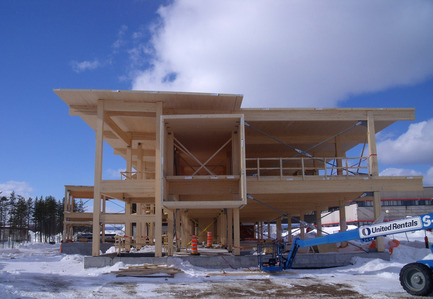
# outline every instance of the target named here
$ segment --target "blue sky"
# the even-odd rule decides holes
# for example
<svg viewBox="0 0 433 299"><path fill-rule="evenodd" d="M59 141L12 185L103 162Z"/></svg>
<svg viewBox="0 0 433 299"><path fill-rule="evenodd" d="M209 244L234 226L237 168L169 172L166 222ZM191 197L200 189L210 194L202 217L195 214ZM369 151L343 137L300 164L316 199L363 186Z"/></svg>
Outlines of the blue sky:
<svg viewBox="0 0 433 299"><path fill-rule="evenodd" d="M139 1L23 1L1 0L0 5L0 88L1 113L0 122L0 190L5 194L13 190L27 197L52 195L61 200L64 194L64 185L93 185L94 150L94 131L79 118L69 116L67 106L53 92L53 88L92 89L134 89L244 94L244 107L416 107L416 121L396 123L378 135L380 171L388 175L425 175L425 184L433 186L433 1L215 1ZM105 147L104 178L114 178L113 173L125 167L124 161L112 155L112 149Z"/></svg>

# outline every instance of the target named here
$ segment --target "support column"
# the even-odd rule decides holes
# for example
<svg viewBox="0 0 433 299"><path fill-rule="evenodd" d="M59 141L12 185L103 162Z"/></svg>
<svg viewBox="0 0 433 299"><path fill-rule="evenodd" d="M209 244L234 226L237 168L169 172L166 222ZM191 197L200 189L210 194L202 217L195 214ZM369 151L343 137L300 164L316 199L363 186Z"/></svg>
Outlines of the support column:
<svg viewBox="0 0 433 299"><path fill-rule="evenodd" d="M380 192L373 192L373 204L374 214L374 218L377 219L381 216L382 213L381 200ZM376 242L377 250L380 252L384 252L385 249L384 244L384 238L382 237L378 237L376 238Z"/></svg>
<svg viewBox="0 0 433 299"><path fill-rule="evenodd" d="M224 211L221 215L220 220L221 218L221 230L220 228L221 234L221 244L225 247L227 247L227 209L224 209Z"/></svg>
<svg viewBox="0 0 433 299"><path fill-rule="evenodd" d="M339 217L340 231L342 231L342 232L347 230L346 212L346 209L343 201L340 202L339 213Z"/></svg>
<svg viewBox="0 0 433 299"><path fill-rule="evenodd" d="M102 213L106 214L106 198L107 197L103 196L102 203ZM102 223L101 227L102 229L102 242L105 242L105 223Z"/></svg>
<svg viewBox="0 0 433 299"><path fill-rule="evenodd" d="M369 112L368 115L367 128L368 126L368 141L369 149L370 157L369 155L370 175L373 176L378 176L379 174L378 164L377 151L375 134L376 134L374 121L374 117L372 112Z"/></svg>
<svg viewBox="0 0 433 299"><path fill-rule="evenodd" d="M175 220L176 238L176 251L179 252L181 248L181 211L177 209L175 213Z"/></svg>
<svg viewBox="0 0 433 299"><path fill-rule="evenodd" d="M321 208L319 207L317 207L315 212L316 216L316 223L317 233L317 237L321 237L322 235L322 225L321 212Z"/></svg>
<svg viewBox="0 0 433 299"><path fill-rule="evenodd" d="M373 112L369 112L367 120L368 134L369 153L370 153L369 159L370 171L370 175L374 177L375 176L379 176L378 160L377 155L377 150L375 134L376 134L375 128L374 117ZM374 218L377 219L381 216L382 211L381 202L380 192L375 191L373 196L373 200ZM380 253L384 251L384 241L383 237L378 237L376 240L377 249Z"/></svg>
<svg viewBox="0 0 433 299"><path fill-rule="evenodd" d="M127 146L126 153L126 170L127 174L126 176L127 178L132 179L132 151L131 146Z"/></svg>
<svg viewBox="0 0 433 299"><path fill-rule="evenodd" d="M282 221L281 217L276 220L276 236L277 240L280 240L282 237Z"/></svg>
<svg viewBox="0 0 433 299"><path fill-rule="evenodd" d="M161 130L162 126L161 122L162 108L162 102L158 102L156 105L156 131L155 154L155 257L162 257L162 193L162 161L161 157L163 149L162 141L164 140L161 135Z"/></svg>
<svg viewBox="0 0 433 299"><path fill-rule="evenodd" d="M186 250L190 237L190 236L188 232L188 217L184 211L181 211L181 248L185 248Z"/></svg>
<svg viewBox="0 0 433 299"><path fill-rule="evenodd" d="M137 179L139 180L143 180L145 177L144 169L143 156L143 147L141 143L138 144L137 159Z"/></svg>
<svg viewBox="0 0 433 299"><path fill-rule="evenodd" d="M305 225L303 224L305 219L305 215L304 211L301 210L300 213L300 238L303 239L304 239L305 235Z"/></svg>
<svg viewBox="0 0 433 299"><path fill-rule="evenodd" d="M287 219L288 219L288 242L291 242L292 240L292 219L290 215Z"/></svg>
<svg viewBox="0 0 433 299"><path fill-rule="evenodd" d="M229 252L232 252L233 248L233 209L228 209L227 211L227 215L228 225L227 223L228 231L228 237L227 248Z"/></svg>
<svg viewBox="0 0 433 299"><path fill-rule="evenodd" d="M125 201L125 218L127 219L125 223L125 235L129 237L133 236L132 235L132 224L129 219L129 215L131 215L131 205L130 201ZM125 243L125 249L128 253L130 251L131 243L129 238L126 238ZM136 230L138 225L136 222ZM137 207L136 209L138 210L138 205L137 203ZM137 210L137 215L138 213L139 212Z"/></svg>
<svg viewBox="0 0 433 299"><path fill-rule="evenodd" d="M271 239L271 222L267 222L267 231L268 231L267 235L267 239Z"/></svg>
<svg viewBox="0 0 433 299"><path fill-rule="evenodd" d="M92 241L92 256L99 256L100 248L100 224L101 202L101 187L102 175L103 153L103 142L104 120L104 104L103 100L98 100L97 107L96 134L95 159L94 187L94 198L93 213L92 230L93 234Z"/></svg>
<svg viewBox="0 0 433 299"><path fill-rule="evenodd" d="M337 169L337 175L343 175L343 162L341 158L345 155L341 148L341 137L339 136L338 135L335 139L335 157L340 158L335 161L337 162L336 164L338 168Z"/></svg>
<svg viewBox="0 0 433 299"><path fill-rule="evenodd" d="M168 256L172 256L173 254L173 247L174 229L174 214L173 210L167 210L168 214L167 233L167 245L168 253L167 251Z"/></svg>
<svg viewBox="0 0 433 299"><path fill-rule="evenodd" d="M65 216L67 211L68 213L68 209L69 195L69 191L65 189L65 195L63 205L64 203L64 214ZM63 239L64 243L67 239L69 239L67 235L68 228L66 222L65 218L64 216L63 223Z"/></svg>
<svg viewBox="0 0 433 299"><path fill-rule="evenodd" d="M239 208L235 208L234 210L233 208L233 215L234 235L234 249L233 251L234 255L240 255L240 221Z"/></svg>

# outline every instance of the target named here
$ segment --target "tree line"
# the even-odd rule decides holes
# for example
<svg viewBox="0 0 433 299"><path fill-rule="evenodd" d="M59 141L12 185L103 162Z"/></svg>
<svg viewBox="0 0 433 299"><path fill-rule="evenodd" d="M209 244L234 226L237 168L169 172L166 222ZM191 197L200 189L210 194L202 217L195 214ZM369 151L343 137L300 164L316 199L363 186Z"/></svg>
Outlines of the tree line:
<svg viewBox="0 0 433 299"><path fill-rule="evenodd" d="M57 200L52 196L41 196L34 199L30 197L27 199L20 195L16 195L14 191L8 196L0 196L0 240L3 241L10 239L14 241L30 241L30 236L29 232L33 231L35 234L36 241L43 242L55 242L55 236L61 234L63 230L63 222L64 200ZM83 202L79 201L73 209L79 213L84 211Z"/></svg>

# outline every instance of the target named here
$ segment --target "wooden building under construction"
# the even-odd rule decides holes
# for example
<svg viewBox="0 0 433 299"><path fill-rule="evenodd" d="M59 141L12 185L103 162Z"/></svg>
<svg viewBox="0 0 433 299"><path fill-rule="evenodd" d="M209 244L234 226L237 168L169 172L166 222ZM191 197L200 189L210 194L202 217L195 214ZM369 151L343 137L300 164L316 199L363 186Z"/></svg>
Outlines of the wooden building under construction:
<svg viewBox="0 0 433 299"><path fill-rule="evenodd" d="M265 223L276 223L280 235L282 218L299 217L302 221L306 215L317 214L332 207L343 207L354 200L373 199L376 219L381 215L380 191L411 191L422 190L422 177L379 176L375 134L397 121L415 119L414 109L403 108L389 109L358 108L354 109L241 109L243 95L140 91L55 89L55 93L69 106L69 114L80 117L96 132L94 187L66 185L64 240L70 238L72 227L78 225L92 225L93 236L99 236L106 224L125 224L125 235L138 239L150 236L155 245L155 256L172 255L175 251L186 247L192 235L199 234L199 243L206 239L205 231L213 231L214 241L225 245L235 255L240 255L241 223L253 223L260 232ZM113 148L115 154L124 158L126 171L119 173L119 180L102 180L104 141ZM93 213L73 213L73 200L78 198L93 198ZM125 204L125 213L108 213L105 208L107 200L122 200ZM367 144L365 151L369 155L351 157L346 154L357 146ZM100 255L100 239L93 237L92 256ZM341 229L345 230L345 208L340 208ZM315 224L320 235L321 222L318 216ZM383 245L378 240L378 249L383 251Z"/></svg>

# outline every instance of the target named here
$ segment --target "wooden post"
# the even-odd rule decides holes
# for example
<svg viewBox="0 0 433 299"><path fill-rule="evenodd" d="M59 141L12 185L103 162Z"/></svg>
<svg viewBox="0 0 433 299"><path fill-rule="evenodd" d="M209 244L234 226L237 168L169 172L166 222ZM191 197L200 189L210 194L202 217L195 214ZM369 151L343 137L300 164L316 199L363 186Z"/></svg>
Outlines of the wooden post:
<svg viewBox="0 0 433 299"><path fill-rule="evenodd" d="M132 224L130 221L128 216L131 214L131 205L130 201L125 201L125 218L127 219L125 223L125 235L129 237L133 236L132 235ZM130 239L127 239L127 241L125 241L125 250L128 251L130 250ZM138 208L138 203L137 205L137 210ZM137 212L138 214L138 211Z"/></svg>
<svg viewBox="0 0 433 299"><path fill-rule="evenodd" d="M103 143L104 121L104 104L103 100L98 100L97 107L96 137L95 156L95 162L94 185L94 197L92 229L93 234L92 241L92 256L99 256L100 248L100 224L101 202L101 187L102 175L103 153Z"/></svg>
<svg viewBox="0 0 433 299"><path fill-rule="evenodd" d="M267 232L268 230L267 237L269 239L271 239L271 222L268 221L267 224Z"/></svg>
<svg viewBox="0 0 433 299"><path fill-rule="evenodd" d="M290 216L286 219L288 219L288 242L291 242L292 240L292 219Z"/></svg>
<svg viewBox="0 0 433 299"><path fill-rule="evenodd" d="M234 210L233 208L233 215L234 235L234 249L233 251L234 255L240 255L240 221L239 208L235 208Z"/></svg>
<svg viewBox="0 0 433 299"><path fill-rule="evenodd" d="M168 247L167 245L168 253L167 251L168 256L172 256L173 254L173 247L174 229L174 211L172 210L167 210L168 214L167 231L167 237Z"/></svg>
<svg viewBox="0 0 433 299"><path fill-rule="evenodd" d="M137 178L138 180L142 180L145 179L144 169L143 156L143 147L141 143L138 144L137 165Z"/></svg>
<svg viewBox="0 0 433 299"><path fill-rule="evenodd" d="M380 192L373 192L373 202L374 216L375 220L379 218L380 217L382 213L381 200ZM376 242L377 250L380 252L384 252L385 249L384 244L384 238L382 237L378 237L376 238Z"/></svg>
<svg viewBox="0 0 433 299"><path fill-rule="evenodd" d="M337 169L337 175L343 175L343 171L342 166L343 168L343 162L341 158L344 156L345 156L345 154L342 150L341 145L341 137L339 136L338 135L335 139L335 157L337 157L336 164L338 168Z"/></svg>
<svg viewBox="0 0 433 299"><path fill-rule="evenodd" d="M375 128L374 117L373 112L368 112L367 124L368 130L368 140L370 156L369 159L370 171L370 175L374 177L379 175L378 161L377 154L377 150L375 134L376 133ZM374 218L377 219L381 216L382 211L381 202L380 192L375 191L373 196L373 200ZM384 251L384 241L383 237L378 237L376 240L377 249L380 253Z"/></svg>
<svg viewBox="0 0 433 299"><path fill-rule="evenodd" d="M323 236L322 235L322 225L321 212L321 208L319 207L317 207L315 212L316 216L316 223L317 233L317 237Z"/></svg>
<svg viewBox="0 0 433 299"><path fill-rule="evenodd" d="M162 125L161 114L162 116L162 102L158 102L156 105L156 132L155 155L155 241L155 257L162 257L162 194L163 196L162 187L162 168L163 166L161 157L163 149L164 150L162 142L164 140L163 136L161 132L164 128Z"/></svg>
<svg viewBox="0 0 433 299"><path fill-rule="evenodd" d="M302 240L305 236L305 227L303 223L304 223L305 215L303 210L302 210L298 213L300 213L300 237Z"/></svg>
<svg viewBox="0 0 433 299"><path fill-rule="evenodd" d="M343 201L340 202L339 213L339 217L340 231L346 231L347 229L346 212L346 208Z"/></svg>
<svg viewBox="0 0 433 299"><path fill-rule="evenodd" d="M228 236L227 238L228 240L227 244L227 248L229 252L232 252L233 248L233 209L228 209L227 211L227 215L228 225L227 223L228 231Z"/></svg>
<svg viewBox="0 0 433 299"><path fill-rule="evenodd" d="M187 245L190 237L188 231L188 217L185 211L182 210L180 213L181 213L181 248L187 248Z"/></svg>
<svg viewBox="0 0 433 299"><path fill-rule="evenodd" d="M126 155L126 169L127 175L126 173L126 178L132 179L132 151L131 146L127 146Z"/></svg>
<svg viewBox="0 0 433 299"><path fill-rule="evenodd" d="M220 220L221 218L221 244L225 247L227 247L227 209L224 209L224 211L221 215Z"/></svg>
<svg viewBox="0 0 433 299"><path fill-rule="evenodd" d="M368 112L368 119L367 123L368 131L368 141L370 157L369 156L370 172L371 176L378 176L379 174L378 164L377 151L375 134L376 134L375 128L374 117L372 112Z"/></svg>
<svg viewBox="0 0 433 299"><path fill-rule="evenodd" d="M69 191L65 189L65 194L64 203L64 213L63 230L63 241L67 241L65 240L69 239L67 235L67 230L68 230L65 218L68 206L69 198Z"/></svg>
<svg viewBox="0 0 433 299"><path fill-rule="evenodd" d="M277 232L276 236L277 240L281 239L282 237L282 221L281 217L276 220L276 234Z"/></svg>
<svg viewBox="0 0 433 299"><path fill-rule="evenodd" d="M102 213L106 214L106 198L107 197L103 196L102 201ZM105 242L105 224L103 221L101 228L102 226L102 242Z"/></svg>

